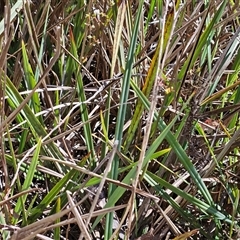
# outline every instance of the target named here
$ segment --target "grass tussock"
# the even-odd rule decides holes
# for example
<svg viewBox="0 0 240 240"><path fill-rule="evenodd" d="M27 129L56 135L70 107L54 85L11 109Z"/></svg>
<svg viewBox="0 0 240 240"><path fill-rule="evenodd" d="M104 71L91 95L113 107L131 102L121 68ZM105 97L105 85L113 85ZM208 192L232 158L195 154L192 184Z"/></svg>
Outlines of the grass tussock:
<svg viewBox="0 0 240 240"><path fill-rule="evenodd" d="M240 239L239 181L240 137L239 111L240 107L240 50L239 46L240 30L240 7L237 1L108 1L75 1L71 0L21 1L4 0L0 5L0 71L1 75L0 90L0 129L1 159L0 232L2 239L139 239Z"/></svg>

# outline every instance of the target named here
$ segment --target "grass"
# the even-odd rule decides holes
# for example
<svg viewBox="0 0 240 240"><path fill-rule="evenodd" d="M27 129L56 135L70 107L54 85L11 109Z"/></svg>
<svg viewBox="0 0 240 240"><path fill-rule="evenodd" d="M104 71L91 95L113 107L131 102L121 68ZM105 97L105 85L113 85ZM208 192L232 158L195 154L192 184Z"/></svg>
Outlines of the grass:
<svg viewBox="0 0 240 240"><path fill-rule="evenodd" d="M170 1L85 1L6 1L5 8L1 4L0 41L1 96L0 115L1 160L0 231L2 239L162 239L240 239L239 176L239 151L240 133L239 112L240 90L239 5L233 1Z"/></svg>

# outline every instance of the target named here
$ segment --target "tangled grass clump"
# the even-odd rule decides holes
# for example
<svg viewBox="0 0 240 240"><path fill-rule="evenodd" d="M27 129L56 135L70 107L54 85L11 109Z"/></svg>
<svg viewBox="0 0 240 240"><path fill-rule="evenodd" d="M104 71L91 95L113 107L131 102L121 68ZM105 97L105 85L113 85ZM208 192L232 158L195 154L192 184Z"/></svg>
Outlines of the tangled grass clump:
<svg viewBox="0 0 240 240"><path fill-rule="evenodd" d="M233 1L89 1L57 0L37 1L6 1L4 6L0 4L0 68L2 79L0 86L0 117L1 159L0 232L2 239L139 239L240 239L239 177L239 156L240 131L239 127L240 91L239 85L240 57L239 43L240 33L240 6Z"/></svg>

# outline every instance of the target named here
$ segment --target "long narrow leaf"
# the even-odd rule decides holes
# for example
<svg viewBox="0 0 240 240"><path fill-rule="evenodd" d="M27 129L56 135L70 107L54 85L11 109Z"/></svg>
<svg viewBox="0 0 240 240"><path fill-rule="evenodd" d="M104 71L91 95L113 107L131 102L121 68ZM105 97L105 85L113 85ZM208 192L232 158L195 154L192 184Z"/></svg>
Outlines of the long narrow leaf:
<svg viewBox="0 0 240 240"><path fill-rule="evenodd" d="M31 186L34 175L38 162L39 155L41 147L41 138L39 138L39 140L37 144L36 149L32 158L31 161L26 177L24 182L22 186L22 191L26 190ZM20 197L16 204L15 211L18 215L23 211L25 211L25 209L22 209L22 207L25 203L27 198L27 195L23 195L25 196ZM17 221L17 217L14 221L16 223ZM25 220L26 222L26 219Z"/></svg>

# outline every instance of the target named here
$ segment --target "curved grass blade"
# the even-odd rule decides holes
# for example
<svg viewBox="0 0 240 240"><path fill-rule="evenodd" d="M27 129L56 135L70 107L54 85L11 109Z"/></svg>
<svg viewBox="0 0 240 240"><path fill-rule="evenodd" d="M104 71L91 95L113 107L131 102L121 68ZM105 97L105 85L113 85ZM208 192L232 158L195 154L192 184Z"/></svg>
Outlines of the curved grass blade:
<svg viewBox="0 0 240 240"><path fill-rule="evenodd" d="M229 223L233 222L226 216L222 213L217 210L216 209L216 208L202 201L183 191L179 188L177 188L172 185L163 179L160 178L154 174L149 171L148 171L146 176L145 179L160 193L163 191L162 187L166 187L165 188L170 190L188 201L190 203L198 207L202 212L206 212L210 214L219 220L222 220L228 223ZM148 175L151 179L150 181L148 177ZM154 182L155 182L154 185L152 185L153 183Z"/></svg>
<svg viewBox="0 0 240 240"><path fill-rule="evenodd" d="M22 114L18 114L22 122L23 117L27 122L29 129L31 129L35 139L39 139L39 137L43 137L47 136L46 130L44 128L32 111L28 105L27 103L22 109L20 112ZM6 99L11 102L13 109L16 109L24 100L16 88L8 77L6 77L6 95L10 98ZM50 143L47 147L43 147L47 154L49 151L52 154L57 158L58 158L62 159L62 155L57 147L52 143Z"/></svg>

